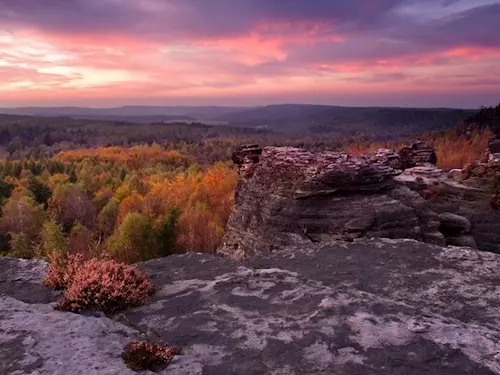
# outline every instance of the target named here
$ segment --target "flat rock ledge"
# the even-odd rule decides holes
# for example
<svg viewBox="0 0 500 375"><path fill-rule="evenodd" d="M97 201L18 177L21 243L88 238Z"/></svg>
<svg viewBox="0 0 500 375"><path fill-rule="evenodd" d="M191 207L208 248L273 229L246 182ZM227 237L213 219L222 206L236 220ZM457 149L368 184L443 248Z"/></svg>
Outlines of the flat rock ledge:
<svg viewBox="0 0 500 375"><path fill-rule="evenodd" d="M132 374L120 358L122 348L131 340L143 337L183 347L186 354L177 357L162 374L209 375L247 374L291 375L300 374L384 375L463 375L500 374L500 255L455 247L446 248L412 240L392 239L360 239L350 243L334 242L284 248L239 264L224 258L198 254L179 255L140 264L159 288L149 304L112 316L94 314L80 315L53 310L54 293L40 293L43 287L40 283L47 265L40 261L26 261L0 258L0 374L60 374L85 375ZM24 292L20 294L12 285L13 279Z"/></svg>

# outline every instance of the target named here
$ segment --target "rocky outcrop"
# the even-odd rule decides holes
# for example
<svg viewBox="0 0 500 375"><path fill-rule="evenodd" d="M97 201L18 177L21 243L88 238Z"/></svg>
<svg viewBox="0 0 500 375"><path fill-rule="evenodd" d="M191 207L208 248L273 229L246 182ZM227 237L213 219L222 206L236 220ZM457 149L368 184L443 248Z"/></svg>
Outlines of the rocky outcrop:
<svg viewBox="0 0 500 375"><path fill-rule="evenodd" d="M262 150L246 146L236 151L233 157L240 169L240 178L236 194L236 208L230 219L220 253L239 260L270 251L279 247L301 243L329 241L333 239L346 240L363 237L409 238L444 245L445 239L438 229L440 224L436 213L431 211L422 197L396 181L394 177L402 173L390 166L399 164L399 158L382 150L377 154L359 158L348 154L331 152L313 153L301 149L286 147L269 147Z"/></svg>
<svg viewBox="0 0 500 375"><path fill-rule="evenodd" d="M303 375L312 374L372 375L377 374L479 375L500 374L500 255L459 248L445 248L409 240L363 240L346 243L327 243L285 248L254 259L243 265L224 258L198 254L181 255L147 262L139 266L149 273L158 290L149 304L114 315L89 314L81 315L53 310L51 294L40 294L43 263L0 259L0 269L11 269L8 279L0 272L0 371L1 375L28 374L60 374L85 375L132 374L120 357L122 349L129 341L141 338L182 347L184 353L158 374L206 375L275 374ZM13 278L24 291L23 295L4 285ZM30 266L35 271L29 276Z"/></svg>
<svg viewBox="0 0 500 375"><path fill-rule="evenodd" d="M429 165L425 167L417 167L408 169L394 179L405 185L425 198L429 208L440 215L443 222L439 230L445 235L447 244L461 246L471 246L485 251L500 252L500 162L475 162L460 173L454 171L447 173ZM454 217L462 222L465 230L454 231L449 228L450 223L445 216L450 214L458 215Z"/></svg>
<svg viewBox="0 0 500 375"><path fill-rule="evenodd" d="M500 161L500 136L497 137L499 138L495 138L489 142L489 161Z"/></svg>
<svg viewBox="0 0 500 375"><path fill-rule="evenodd" d="M437 157L434 148L422 141L415 140L403 146L397 153L389 149L380 149L375 152L363 156L364 159L371 162L384 164L396 170L403 170L419 166L428 167L433 167L437 162Z"/></svg>
<svg viewBox="0 0 500 375"><path fill-rule="evenodd" d="M416 140L409 144L404 146L400 149L398 153L400 158L401 165L401 169L405 169L410 168L428 163L431 164L437 164L437 157L434 148L422 141Z"/></svg>
<svg viewBox="0 0 500 375"><path fill-rule="evenodd" d="M415 141L401 149L398 153L385 149L360 157L331 152L313 153L290 147L269 147L262 150L256 145L246 146L236 150L233 157L241 172L236 194L236 208L229 221L226 234L218 253L240 260L295 244L336 240L350 240L363 237L408 238L430 243L471 247L500 253L500 169L492 162L480 164L480 168L470 168L464 174L460 171L445 172L435 166L436 154L431 147L420 141ZM461 227L454 228L460 222Z"/></svg>
<svg viewBox="0 0 500 375"><path fill-rule="evenodd" d="M500 117L498 117L498 108L497 110L497 117L489 124L489 128L493 135L492 139L490 140L488 149L489 155L489 162L500 162Z"/></svg>

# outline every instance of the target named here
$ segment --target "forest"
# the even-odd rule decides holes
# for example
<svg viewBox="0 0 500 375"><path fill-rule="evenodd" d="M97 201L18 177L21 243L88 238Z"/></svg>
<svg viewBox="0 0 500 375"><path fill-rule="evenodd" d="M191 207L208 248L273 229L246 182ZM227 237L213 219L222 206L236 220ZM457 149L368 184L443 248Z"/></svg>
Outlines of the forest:
<svg viewBox="0 0 500 375"><path fill-rule="evenodd" d="M348 151L354 154L360 154L383 147L396 148L409 139L379 141L360 132L342 138L323 135L295 137L253 128L197 124L138 124L79 119L0 115L0 254L25 258L37 257L46 258L53 252L83 253L88 257L108 257L128 263L133 263L176 253L191 252L213 253L220 244L226 223L233 207L237 173L230 160L232 149L238 144L250 142L262 145L290 145L315 150ZM490 129L498 124L500 105L493 108L483 108L456 127L421 134L417 137L436 147L439 167L444 169L461 168L483 156L491 135Z"/></svg>

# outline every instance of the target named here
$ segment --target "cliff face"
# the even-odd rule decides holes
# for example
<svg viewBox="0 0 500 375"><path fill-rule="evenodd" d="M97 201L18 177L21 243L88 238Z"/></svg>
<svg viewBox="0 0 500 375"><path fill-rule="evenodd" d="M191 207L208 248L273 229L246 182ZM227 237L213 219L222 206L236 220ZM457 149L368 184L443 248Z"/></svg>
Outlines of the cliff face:
<svg viewBox="0 0 500 375"><path fill-rule="evenodd" d="M237 260L247 259L286 246L335 240L351 240L362 237L407 238L429 243L468 246L500 253L500 246L494 233L487 234L497 228L500 234L500 217L490 202L491 190L488 186L474 187L467 183L458 183L453 176L435 168L436 156L434 150L422 142L417 141L406 146L396 154L389 150L380 150L374 154L358 157L343 153L324 152L314 153L299 149L284 147L269 147L261 150L257 145L245 146L235 151L232 159L239 167L240 177L236 193L236 207L228 223L226 235L219 253Z"/></svg>

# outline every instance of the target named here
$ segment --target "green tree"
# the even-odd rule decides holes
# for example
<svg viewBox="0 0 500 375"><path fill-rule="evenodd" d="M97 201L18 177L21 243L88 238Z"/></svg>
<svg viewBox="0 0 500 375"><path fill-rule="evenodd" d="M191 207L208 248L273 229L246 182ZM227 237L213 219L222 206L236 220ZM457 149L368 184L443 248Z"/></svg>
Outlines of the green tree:
<svg viewBox="0 0 500 375"><path fill-rule="evenodd" d="M44 223L42 228L40 242L40 256L45 257L54 252L68 253L68 242L63 232L61 225L58 224L55 219L50 219Z"/></svg>
<svg viewBox="0 0 500 375"><path fill-rule="evenodd" d="M17 161L13 163L11 172L11 176L18 178L20 177L22 170L23 172L22 164L19 162Z"/></svg>
<svg viewBox="0 0 500 375"><path fill-rule="evenodd" d="M44 208L47 208L48 202L51 197L52 192L48 185L41 181L40 178L30 175L28 183L28 188L33 194L36 202L44 206Z"/></svg>
<svg viewBox="0 0 500 375"><path fill-rule="evenodd" d="M175 253L176 235L176 226L180 215L180 211L176 208L171 210L171 212L163 217L159 222L160 223L158 227L155 232L156 236L156 244L158 251L158 257L164 257Z"/></svg>
<svg viewBox="0 0 500 375"><path fill-rule="evenodd" d="M2 173L2 177L7 177L12 175L13 164L12 161L8 160L3 164Z"/></svg>
<svg viewBox="0 0 500 375"><path fill-rule="evenodd" d="M157 256L158 252L156 248L155 234L153 228L151 219L148 215L137 213L129 213L125 218L115 234L108 239L106 246L106 252L119 260L129 263L134 263L154 258Z"/></svg>

